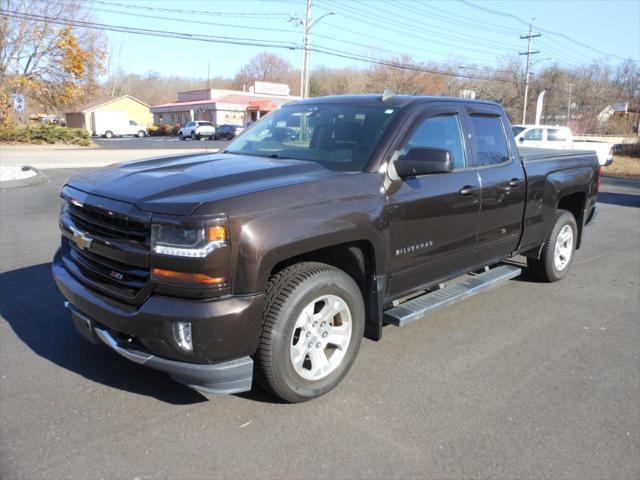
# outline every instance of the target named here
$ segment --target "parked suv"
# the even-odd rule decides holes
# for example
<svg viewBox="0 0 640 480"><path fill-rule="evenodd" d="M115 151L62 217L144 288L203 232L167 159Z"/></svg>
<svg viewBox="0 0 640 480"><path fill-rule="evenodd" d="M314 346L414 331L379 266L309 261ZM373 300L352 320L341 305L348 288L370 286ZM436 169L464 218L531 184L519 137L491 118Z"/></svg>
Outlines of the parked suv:
<svg viewBox="0 0 640 480"><path fill-rule="evenodd" d="M208 137L209 139L213 139L216 130L212 124L208 121L193 121L188 123L183 127L179 131L178 136L180 140L184 140L188 137L194 140L198 140L204 137Z"/></svg>

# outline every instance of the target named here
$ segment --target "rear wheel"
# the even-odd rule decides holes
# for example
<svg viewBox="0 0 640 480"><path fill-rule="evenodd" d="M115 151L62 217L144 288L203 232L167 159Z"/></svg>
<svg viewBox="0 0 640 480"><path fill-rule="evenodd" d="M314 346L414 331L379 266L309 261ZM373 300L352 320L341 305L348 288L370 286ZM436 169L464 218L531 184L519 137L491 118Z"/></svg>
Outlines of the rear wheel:
<svg viewBox="0 0 640 480"><path fill-rule="evenodd" d="M266 304L263 316L263 329L257 355L257 380L264 388L288 402L301 402L320 396L334 388L347 374L357 355L364 333L364 305L360 289L351 277L337 268L321 263L306 262L289 267L275 275L269 282Z"/></svg>
<svg viewBox="0 0 640 480"><path fill-rule="evenodd" d="M197 136L195 131L192 131L191 134L191 139L194 140L198 139L198 136Z"/></svg>
<svg viewBox="0 0 640 480"><path fill-rule="evenodd" d="M113 132L109 131L106 131L104 135L106 139L107 137L108 139L113 138L114 135Z"/></svg>
<svg viewBox="0 0 640 480"><path fill-rule="evenodd" d="M563 210L557 210L554 225L548 237L543 246L541 254L539 259L527 258L529 270L536 279L546 282L554 282L563 278L569 269L574 256L578 232L576 220L570 212Z"/></svg>
<svg viewBox="0 0 640 480"><path fill-rule="evenodd" d="M141 138L145 136L145 132L141 130L141 131L138 132L137 135L138 138Z"/></svg>

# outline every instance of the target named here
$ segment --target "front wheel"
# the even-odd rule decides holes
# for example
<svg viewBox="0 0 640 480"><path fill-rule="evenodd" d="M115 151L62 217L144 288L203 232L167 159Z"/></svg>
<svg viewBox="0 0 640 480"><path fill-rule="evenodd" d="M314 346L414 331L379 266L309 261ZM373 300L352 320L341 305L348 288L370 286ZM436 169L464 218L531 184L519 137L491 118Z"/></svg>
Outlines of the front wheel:
<svg viewBox="0 0 640 480"><path fill-rule="evenodd" d="M136 136L139 138L141 138L145 136L145 132L143 131L139 131Z"/></svg>
<svg viewBox="0 0 640 480"><path fill-rule="evenodd" d="M263 315L263 329L257 354L257 380L266 389L287 402L303 402L325 394L336 386L345 377L356 358L363 337L365 312L363 299L359 288L353 279L343 271L325 264L310 262L304 262L287 268L272 277L269 283L265 308Z"/></svg>
<svg viewBox="0 0 640 480"><path fill-rule="evenodd" d="M113 132L109 131L106 131L104 135L105 138L109 139L113 138L114 135Z"/></svg>
<svg viewBox="0 0 640 480"><path fill-rule="evenodd" d="M527 263L530 271L536 279L546 282L554 282L560 280L567 274L575 252L578 231L576 221L572 213L564 210L557 210L554 225L548 237L543 246L541 254L539 259L528 258Z"/></svg>

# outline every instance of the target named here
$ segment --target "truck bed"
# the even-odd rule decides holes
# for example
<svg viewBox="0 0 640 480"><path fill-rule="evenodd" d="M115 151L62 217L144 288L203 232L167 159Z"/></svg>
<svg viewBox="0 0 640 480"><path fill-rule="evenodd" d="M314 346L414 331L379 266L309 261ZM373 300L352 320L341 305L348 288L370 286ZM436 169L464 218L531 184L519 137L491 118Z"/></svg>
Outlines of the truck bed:
<svg viewBox="0 0 640 480"><path fill-rule="evenodd" d="M525 163L534 161L554 159L560 158L565 159L581 158L587 155L590 156L595 156L594 152L585 150L585 151L568 150L560 149L546 149L534 147L518 147L519 153L522 160Z"/></svg>

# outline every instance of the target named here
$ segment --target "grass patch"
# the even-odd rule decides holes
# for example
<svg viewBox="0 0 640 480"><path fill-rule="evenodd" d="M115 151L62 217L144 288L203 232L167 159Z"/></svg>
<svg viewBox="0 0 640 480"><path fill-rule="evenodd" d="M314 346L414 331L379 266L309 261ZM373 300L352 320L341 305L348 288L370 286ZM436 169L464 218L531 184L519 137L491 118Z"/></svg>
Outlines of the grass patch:
<svg viewBox="0 0 640 480"><path fill-rule="evenodd" d="M92 145L89 134L85 129L60 127L55 125L48 124L43 126L31 127L5 126L0 126L0 142L15 143L40 144L54 144L59 143L86 146Z"/></svg>
<svg viewBox="0 0 640 480"><path fill-rule="evenodd" d="M602 171L603 175L622 177L627 177L640 178L640 157L624 155L616 155L615 154L613 164L607 167L602 167Z"/></svg>

